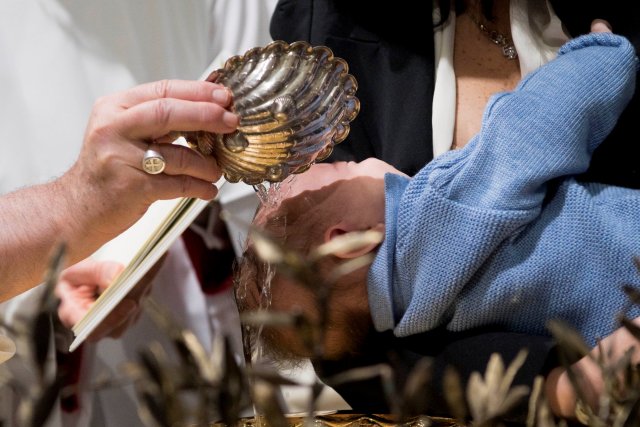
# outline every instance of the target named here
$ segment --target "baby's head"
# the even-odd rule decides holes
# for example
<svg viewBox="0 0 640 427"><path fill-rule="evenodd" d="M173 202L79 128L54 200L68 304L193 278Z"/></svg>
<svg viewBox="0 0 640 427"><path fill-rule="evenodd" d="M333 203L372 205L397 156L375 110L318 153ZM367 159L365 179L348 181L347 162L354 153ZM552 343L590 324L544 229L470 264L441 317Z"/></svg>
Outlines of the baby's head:
<svg viewBox="0 0 640 427"><path fill-rule="evenodd" d="M284 182L279 191L281 200L273 207L269 204L260 206L252 223L268 236L288 249L306 256L316 247L346 233L357 231L373 230L384 231L384 173L401 173L389 165L376 159L369 159L359 163L316 164L307 171ZM325 330L324 357L336 359L357 351L371 325L366 286L367 265L343 276L332 285L328 303L329 311ZM270 310L289 312L293 310L304 313L311 322L319 322L320 314L315 292L261 261L249 242L236 277L239 307L241 311L254 310L261 306L265 284L270 283ZM279 359L294 359L311 356L312 351L292 328L274 328L265 328L261 336L264 351ZM353 250L346 250L324 258L318 265L319 274L325 277L343 262L377 250L379 244L370 243Z"/></svg>

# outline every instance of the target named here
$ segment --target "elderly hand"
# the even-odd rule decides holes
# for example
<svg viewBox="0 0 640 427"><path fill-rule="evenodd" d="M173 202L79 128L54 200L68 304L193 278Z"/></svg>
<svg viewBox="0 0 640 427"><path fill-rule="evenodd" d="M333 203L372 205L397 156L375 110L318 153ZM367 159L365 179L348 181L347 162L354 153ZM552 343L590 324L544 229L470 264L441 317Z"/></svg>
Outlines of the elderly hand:
<svg viewBox="0 0 640 427"><path fill-rule="evenodd" d="M85 258L106 242L124 231L143 215L151 203L157 200L184 197L212 199L218 191L212 184L222 176L214 158L202 156L186 147L169 144L167 136L171 131L206 131L222 133L235 131L239 121L238 116L226 109L232 102L230 91L211 82L167 80L137 86L132 89L101 98L94 106L86 131L82 150L75 164L59 179L43 184L24 188L0 197L0 297L1 301L16 295L39 283L54 245L62 241L67 243L69 261L73 263ZM144 153L150 146L166 160L164 173L154 175L144 172L142 166Z"/></svg>
<svg viewBox="0 0 640 427"><path fill-rule="evenodd" d="M121 263L86 259L64 270L56 287L55 292L60 299L60 304L58 308L58 317L62 325L70 329L83 317L101 294L125 267ZM138 319L140 312L140 302L150 291L150 285L164 259L163 257L109 314L100 324L90 336L88 341L96 341L104 337L118 338Z"/></svg>
<svg viewBox="0 0 640 427"><path fill-rule="evenodd" d="M122 232L142 216L153 201L183 197L212 199L218 190L211 184L220 178L221 172L213 157L205 157L183 146L168 144L167 134L172 131L190 131L201 130L219 133L228 133L235 130L239 121L238 116L226 109L231 103L231 93L220 85L207 82L167 80L142 85L126 91L103 97L96 102L89 121L82 150L76 163L58 182L64 187L70 206L75 207L68 217L81 239L67 238L71 245L81 242L92 250L108 239ZM164 156L166 166L163 173L154 176L142 170L143 157L148 147Z"/></svg>

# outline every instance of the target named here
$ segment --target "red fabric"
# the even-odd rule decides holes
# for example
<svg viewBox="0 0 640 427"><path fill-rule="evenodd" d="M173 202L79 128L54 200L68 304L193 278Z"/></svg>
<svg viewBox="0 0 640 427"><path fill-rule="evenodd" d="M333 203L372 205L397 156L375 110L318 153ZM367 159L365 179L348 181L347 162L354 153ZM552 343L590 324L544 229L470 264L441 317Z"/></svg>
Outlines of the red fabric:
<svg viewBox="0 0 640 427"><path fill-rule="evenodd" d="M82 344L75 351L70 353L56 352L56 359L59 371L64 377L61 390L60 399L60 403L62 411L67 412L72 412L77 411L80 407L78 384L80 379L80 374L84 349Z"/></svg>
<svg viewBox="0 0 640 427"><path fill-rule="evenodd" d="M182 236L184 242L192 264L204 293L212 295L229 289L232 285L233 281L232 279L233 263L235 255L229 244L227 249L220 250L216 249L208 249L200 235L188 228Z"/></svg>
<svg viewBox="0 0 640 427"><path fill-rule="evenodd" d="M200 235L191 230L187 229L182 236L184 242L192 264L204 293L212 295L230 288L233 282L233 264L235 256L230 244L224 250L208 249ZM84 349L82 345L72 353L55 352L59 371L65 376L62 386L60 401L61 409L68 413L76 411L80 408L79 389L78 391Z"/></svg>

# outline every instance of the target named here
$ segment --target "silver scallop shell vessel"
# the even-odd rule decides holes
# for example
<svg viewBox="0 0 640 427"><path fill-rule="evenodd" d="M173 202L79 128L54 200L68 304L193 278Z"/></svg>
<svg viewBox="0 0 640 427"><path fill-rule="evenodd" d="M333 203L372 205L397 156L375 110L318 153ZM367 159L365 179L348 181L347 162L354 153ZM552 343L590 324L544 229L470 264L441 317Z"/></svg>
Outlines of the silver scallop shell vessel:
<svg viewBox="0 0 640 427"><path fill-rule="evenodd" d="M334 145L346 139L350 129L349 124L359 112L359 102L355 95L357 84L355 78L348 73L348 65L343 59L335 57L329 48L322 46L313 47L305 42L286 43L281 41L275 41L266 46L251 49L241 56L235 56L227 60L223 68L212 72L206 80L224 85L232 91L234 100L233 110L241 117L238 130L231 134L217 134L205 132L181 132L190 145L204 154L215 156L227 180L231 182L243 181L248 184L255 185L265 181L280 182L291 174L302 173L314 163L331 155Z"/></svg>

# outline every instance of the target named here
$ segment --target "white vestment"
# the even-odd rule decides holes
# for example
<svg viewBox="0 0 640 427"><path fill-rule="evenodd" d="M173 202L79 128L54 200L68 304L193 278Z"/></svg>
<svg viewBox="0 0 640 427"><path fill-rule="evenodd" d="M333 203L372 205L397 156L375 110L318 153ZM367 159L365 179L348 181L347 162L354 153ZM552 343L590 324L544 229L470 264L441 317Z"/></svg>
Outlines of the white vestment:
<svg viewBox="0 0 640 427"><path fill-rule="evenodd" d="M26 0L4 0L0 5L0 94L0 126L3 136L0 160L0 194L28 185L47 181L61 174L72 165L80 150L86 125L93 103L100 96L129 88L143 82L169 78L198 79L207 68L219 68L227 57L269 42L268 21L276 1L272 0ZM212 328L238 327L237 315L230 291L209 297L203 295L181 240L170 249L170 253L155 281L152 293L155 299L169 307L175 316L196 333L203 343L211 345ZM48 425L81 426L140 426L132 386L81 393L80 410L71 413L55 412ZM162 340L162 334L144 317L119 340L104 339L96 345L86 345L81 377L84 384L107 371L120 378L119 364L133 359L137 348L156 339ZM0 315L9 325L16 316L24 315L33 307L39 290L35 289L3 304L0 309ZM250 215L256 203L253 190L226 185L224 198L229 201L229 209L243 208ZM7 393L3 393L0 402L0 418L8 411L13 411L13 404ZM231 230L233 238L243 238L240 230ZM13 358L13 372L19 372L18 359Z"/></svg>

